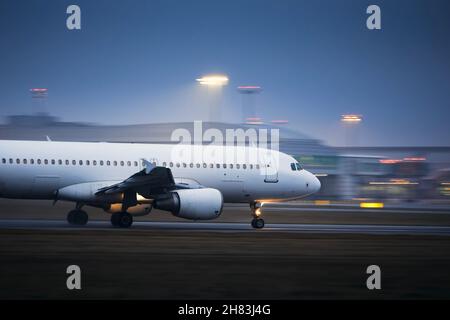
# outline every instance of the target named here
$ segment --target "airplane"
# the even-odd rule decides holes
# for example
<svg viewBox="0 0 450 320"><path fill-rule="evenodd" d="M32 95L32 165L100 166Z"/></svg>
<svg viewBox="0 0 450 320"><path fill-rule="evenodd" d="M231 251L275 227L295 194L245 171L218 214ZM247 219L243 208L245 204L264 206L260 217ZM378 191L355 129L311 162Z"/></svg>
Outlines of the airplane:
<svg viewBox="0 0 450 320"><path fill-rule="evenodd" d="M67 220L72 225L85 225L88 221L88 215L82 208L86 206L101 208L111 215L111 224L115 227L126 228L132 225L134 217L149 214L153 208L169 212L178 217L193 220L210 220L220 216L224 203L248 203L253 217L250 224L257 229L263 228L265 223L261 216L264 202L285 201L306 197L320 190L321 184L315 175L304 169L293 157L275 150L243 146L150 144L94 142L61 142L60 141L26 141L0 140L0 197L18 199L39 199L74 202L75 208L68 213ZM252 152L258 156L253 160L238 160L238 152ZM223 160L225 156L233 155L231 160Z"/></svg>

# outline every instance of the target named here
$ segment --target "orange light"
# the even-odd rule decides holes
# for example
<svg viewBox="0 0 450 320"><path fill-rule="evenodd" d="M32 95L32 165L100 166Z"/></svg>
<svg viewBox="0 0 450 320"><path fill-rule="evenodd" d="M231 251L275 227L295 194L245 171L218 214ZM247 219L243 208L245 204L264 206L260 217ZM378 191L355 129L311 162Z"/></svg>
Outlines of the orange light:
<svg viewBox="0 0 450 320"><path fill-rule="evenodd" d="M370 185L417 185L420 183L416 182L410 182L409 180L405 179L391 179L388 181L381 181L369 182Z"/></svg>
<svg viewBox="0 0 450 320"><path fill-rule="evenodd" d="M400 163L404 160L398 159L383 159L379 160L379 163L384 164L393 164Z"/></svg>
<svg viewBox="0 0 450 320"><path fill-rule="evenodd" d="M328 200L317 200L313 203L315 203L315 205L329 205L330 203L330 201Z"/></svg>

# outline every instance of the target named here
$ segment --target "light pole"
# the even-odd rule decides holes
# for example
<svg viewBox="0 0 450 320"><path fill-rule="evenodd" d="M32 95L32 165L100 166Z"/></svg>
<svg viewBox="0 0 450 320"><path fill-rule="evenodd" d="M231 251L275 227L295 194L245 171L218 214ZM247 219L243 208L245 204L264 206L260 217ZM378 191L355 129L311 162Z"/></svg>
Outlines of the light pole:
<svg viewBox="0 0 450 320"><path fill-rule="evenodd" d="M357 128L358 124L361 123L362 119L362 115L354 114L344 114L342 115L341 116L341 123L343 124L345 132L345 142L346 146L349 146L349 141L350 143L351 135L354 139L355 146L358 142L357 131L351 129L353 128Z"/></svg>
<svg viewBox="0 0 450 320"><path fill-rule="evenodd" d="M222 93L222 88L228 84L229 80L228 76L222 75L207 75L197 79L196 80L199 84L207 87L208 92L209 116L209 121L220 120L220 115L219 117L220 109L220 105Z"/></svg>

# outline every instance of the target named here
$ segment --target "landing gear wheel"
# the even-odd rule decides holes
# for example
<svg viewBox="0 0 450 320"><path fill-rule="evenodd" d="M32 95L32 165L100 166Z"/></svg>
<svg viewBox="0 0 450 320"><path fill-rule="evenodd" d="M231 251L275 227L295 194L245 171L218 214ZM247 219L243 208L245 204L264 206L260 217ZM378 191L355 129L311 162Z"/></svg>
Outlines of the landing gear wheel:
<svg viewBox="0 0 450 320"><path fill-rule="evenodd" d="M70 223L68 224L77 225L83 226L81 225L86 225L88 221L88 215L85 211L81 210L73 210L68 213L67 220Z"/></svg>
<svg viewBox="0 0 450 320"><path fill-rule="evenodd" d="M121 212L123 213L118 213L117 220L117 226L121 228L128 228L132 225L133 221L133 219L132 215L127 212Z"/></svg>
<svg viewBox="0 0 450 320"><path fill-rule="evenodd" d="M119 215L121 214L117 213L113 213L111 216L111 222L112 226L117 227L119 227Z"/></svg>
<svg viewBox="0 0 450 320"><path fill-rule="evenodd" d="M256 229L260 229L264 227L265 223L263 219L261 218L254 218L251 223L252 227Z"/></svg>

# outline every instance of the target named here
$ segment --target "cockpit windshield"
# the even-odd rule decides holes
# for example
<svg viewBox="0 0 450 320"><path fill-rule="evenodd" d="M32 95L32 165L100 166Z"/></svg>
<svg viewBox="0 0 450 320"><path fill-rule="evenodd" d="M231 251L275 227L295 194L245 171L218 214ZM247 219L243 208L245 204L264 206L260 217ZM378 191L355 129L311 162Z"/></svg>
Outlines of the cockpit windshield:
<svg viewBox="0 0 450 320"><path fill-rule="evenodd" d="M303 169L299 163L291 163L290 166L291 166L291 170L294 171L299 171L303 170Z"/></svg>

